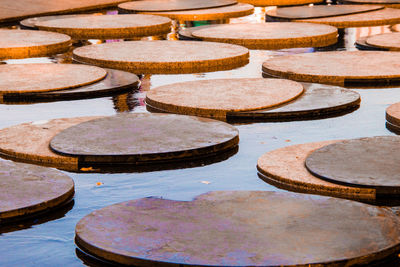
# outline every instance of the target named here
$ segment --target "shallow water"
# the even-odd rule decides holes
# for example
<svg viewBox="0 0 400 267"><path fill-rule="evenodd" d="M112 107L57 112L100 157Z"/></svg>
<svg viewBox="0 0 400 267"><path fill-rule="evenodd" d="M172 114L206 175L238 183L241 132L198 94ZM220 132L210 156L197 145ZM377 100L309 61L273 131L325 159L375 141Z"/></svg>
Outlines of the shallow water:
<svg viewBox="0 0 400 267"><path fill-rule="evenodd" d="M355 89L362 97L361 107L352 113L339 117L317 120L265 123L234 124L240 131L240 140L238 153L224 161L206 166L176 170L158 171L139 173L97 174L67 173L75 180L76 192L72 209L47 222L37 221L22 223L15 229L4 229L5 233L0 234L0 266L28 266L32 265L53 266L60 264L71 266L79 266L83 264L76 254L74 240L74 231L76 223L83 217L94 210L116 203L132 199L153 196L177 200L190 200L200 194L214 190L263 190L282 191L258 178L256 168L257 159L265 152L285 146L323 140L352 138L393 134L385 128L385 109L391 104L400 101L400 88L385 88L383 89ZM144 75L140 92L111 97L71 101L64 101L23 105L0 105L0 128L31 121L46 120L54 118L96 115L111 115L121 112L146 112L143 101L146 91L154 87L175 82L217 78L230 78L261 77L261 63L272 56L308 52L314 52L313 48L303 48L275 51L251 51L250 65L235 70L198 74L172 75ZM350 29L345 30L344 41L335 49L346 50L355 50L353 43L357 37L390 31L389 26L381 27ZM231 23L242 21L263 22L262 10L258 8L256 14L244 18L231 20ZM35 59L5 61L9 64L54 61L58 59L39 58ZM98 187L97 182L103 183Z"/></svg>

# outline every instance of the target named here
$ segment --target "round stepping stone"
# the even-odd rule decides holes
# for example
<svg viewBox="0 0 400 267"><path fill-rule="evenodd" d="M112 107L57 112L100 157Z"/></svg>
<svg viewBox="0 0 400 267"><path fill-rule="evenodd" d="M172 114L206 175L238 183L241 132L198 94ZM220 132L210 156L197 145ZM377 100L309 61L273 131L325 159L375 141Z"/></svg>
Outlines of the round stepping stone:
<svg viewBox="0 0 400 267"><path fill-rule="evenodd" d="M342 0L343 3L354 4L370 4L374 5L374 4L378 5L382 5L390 7L397 7L400 5L400 1L398 0L344 0L344 1Z"/></svg>
<svg viewBox="0 0 400 267"><path fill-rule="evenodd" d="M129 71L138 74L170 74L195 73L233 69L247 64L249 60L249 53L248 49L236 45L207 42L157 41L129 41L127 42L120 42L86 46L78 48L73 51L73 57L76 61L108 68L121 69Z"/></svg>
<svg viewBox="0 0 400 267"><path fill-rule="evenodd" d="M67 35L42 31L18 30L0 29L0 59L16 59L32 57L42 57L66 52L70 48L71 42L71 38Z"/></svg>
<svg viewBox="0 0 400 267"><path fill-rule="evenodd" d="M50 148L57 153L64 155L79 157L80 162L107 163L132 163L136 164L147 163L154 163L190 159L225 151L236 147L239 139L237 130L228 124L218 121L187 116L159 114L137 113L135 114L126 114L98 119L82 123L62 131L51 139Z"/></svg>
<svg viewBox="0 0 400 267"><path fill-rule="evenodd" d="M203 9L219 7L233 5L238 2L235 0L176 0L172 1L154 0L148 0L146 1L137 1L122 3L117 7L124 9L128 9L135 12L153 12L176 11L182 11L198 9Z"/></svg>
<svg viewBox="0 0 400 267"><path fill-rule="evenodd" d="M368 36L364 37L362 37L357 40L356 39L355 46L360 50L369 50L388 51L388 49L380 48L367 44L366 40L370 37Z"/></svg>
<svg viewBox="0 0 400 267"><path fill-rule="evenodd" d="M0 97L4 103L16 103L20 102L55 101L66 99L77 99L99 97L108 95L128 90L138 89L140 84L139 78L134 74L118 70L109 69L105 69L107 72L107 76L102 80L92 84L71 89L36 93L37 92L27 93L6 93L1 96Z"/></svg>
<svg viewBox="0 0 400 267"><path fill-rule="evenodd" d="M21 28L29 29L33 29L37 30L38 28L36 25L36 23L46 21L55 19L74 18L81 16L87 16L90 14L74 14L72 15L61 15L45 16L29 18L20 21L20 24Z"/></svg>
<svg viewBox="0 0 400 267"><path fill-rule="evenodd" d="M285 147L268 152L263 155L258 159L257 168L262 179L269 183L286 190L303 193L324 195L343 198L366 201L372 201L376 199L376 190L371 188L364 188L350 187L329 182L318 178L309 173L305 167L304 163L308 155L315 150L327 145L337 142L338 141L325 141L289 146Z"/></svg>
<svg viewBox="0 0 400 267"><path fill-rule="evenodd" d="M389 122L386 122L386 128L390 131L397 134L400 134L400 126L393 124Z"/></svg>
<svg viewBox="0 0 400 267"><path fill-rule="evenodd" d="M305 5L319 3L324 2L320 0L238 0L238 2L250 4L254 6L260 7L269 6L286 6Z"/></svg>
<svg viewBox="0 0 400 267"><path fill-rule="evenodd" d="M396 51L400 51L400 33L385 33L387 34L382 34L371 36L366 39L366 42L368 45L389 50Z"/></svg>
<svg viewBox="0 0 400 267"><path fill-rule="evenodd" d="M107 15L93 16L91 15L57 19L47 20L34 23L41 30L52 31L66 34L70 36L74 39L111 39L130 38L134 37L159 35L169 33L171 29L171 20L168 18L150 15L131 14L127 15Z"/></svg>
<svg viewBox="0 0 400 267"><path fill-rule="evenodd" d="M393 104L386 109L386 120L392 124L393 124L400 127L400 102L398 103Z"/></svg>
<svg viewBox="0 0 400 267"><path fill-rule="evenodd" d="M338 16L354 14L367 12L377 10L383 9L385 7L377 6L372 6L350 5L318 5L314 6L306 6L294 7L280 8L272 10L267 11L267 15L274 18L293 20L304 19L321 18Z"/></svg>
<svg viewBox="0 0 400 267"><path fill-rule="evenodd" d="M274 106L287 102L296 98L303 92L303 86L299 83L293 81L280 79L248 78L240 79L219 79L192 81L172 84L155 88L147 92L146 103L151 106L168 112L189 115L212 117L225 118L227 112L242 111L268 108Z"/></svg>
<svg viewBox="0 0 400 267"><path fill-rule="evenodd" d="M6 64L4 65L0 65L0 94L11 93L42 92L60 90L74 88L94 83L103 79L107 74L106 70L99 67L75 64Z"/></svg>
<svg viewBox="0 0 400 267"><path fill-rule="evenodd" d="M400 137L390 136L375 137L347 140L326 146L315 151L308 156L305 162L306 167L312 174L316 176L334 183L350 186L360 187L375 188L378 194L388 194L399 195L400 191L400 166L399 162L400 156Z"/></svg>
<svg viewBox="0 0 400 267"><path fill-rule="evenodd" d="M58 171L52 169L26 164L16 163L9 161L0 161L0 185L2 189L0 193L0 223L8 222L18 220L25 219L43 212L48 211L58 206L65 204L71 200L74 194L74 183L72 179L66 175Z"/></svg>
<svg viewBox="0 0 400 267"><path fill-rule="evenodd" d="M280 23L250 24L229 24L221 25L209 28L196 30L192 32L192 36L206 41L230 43L244 46L250 49L279 49L299 47L322 47L331 45L337 42L337 37L338 33L336 28L328 25L324 25L305 23L299 23L284 22Z"/></svg>
<svg viewBox="0 0 400 267"><path fill-rule="evenodd" d="M400 239L399 220L395 214L387 209L346 200L297 194L262 191L218 191L201 195L192 201L178 201L155 198L144 198L116 204L95 211L81 219L76 226L76 244L85 251L97 257L121 264L141 266L157 264L164 265L227 266L285 266L337 264L365 264L394 254L399 247Z"/></svg>
<svg viewBox="0 0 400 267"><path fill-rule="evenodd" d="M246 16L254 13L254 6L248 4L240 3L239 4L226 6L222 7L203 9L190 10L186 11L180 11L158 12L143 12L143 14L149 14L168 17L173 20L186 21L193 21L216 20L223 20L231 18ZM123 8L119 5L119 13L130 13L135 12L127 8Z"/></svg>
<svg viewBox="0 0 400 267"><path fill-rule="evenodd" d="M342 85L364 83L387 83L399 81L400 77L400 53L395 52L377 51L333 51L331 52L324 52L308 53L277 57L273 58L263 63L262 71L269 75L288 79L309 82L335 84Z"/></svg>
<svg viewBox="0 0 400 267"><path fill-rule="evenodd" d="M200 40L200 39L193 36L192 33L195 31L203 29L207 29L207 28L219 26L219 24L213 24L211 25L206 25L194 27L184 28L185 29L180 29L178 33L178 36L180 40Z"/></svg>
<svg viewBox="0 0 400 267"><path fill-rule="evenodd" d="M254 120L269 120L273 121L298 120L310 118L318 118L338 115L347 112L353 111L354 109L358 108L361 100L358 93L344 88L318 84L308 84L304 83L304 93L294 100L275 108L275 107L263 110L258 110L243 112L229 112L226 114L228 120L245 120L249 119Z"/></svg>

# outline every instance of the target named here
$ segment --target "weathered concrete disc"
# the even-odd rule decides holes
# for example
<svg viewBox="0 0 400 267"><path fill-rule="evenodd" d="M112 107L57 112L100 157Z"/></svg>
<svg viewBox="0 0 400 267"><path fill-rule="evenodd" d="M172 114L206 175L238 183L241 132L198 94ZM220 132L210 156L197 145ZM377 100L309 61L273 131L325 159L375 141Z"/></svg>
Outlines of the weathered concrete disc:
<svg viewBox="0 0 400 267"><path fill-rule="evenodd" d="M75 64L6 64L4 65L0 65L0 94L9 93L42 92L60 90L78 87L93 83L103 79L107 74L106 70L99 67Z"/></svg>
<svg viewBox="0 0 400 267"><path fill-rule="evenodd" d="M339 113L348 110L352 110L359 106L361 100L360 96L357 92L340 87L318 84L310 84L304 83L304 93L292 101L284 104L278 107L273 107L268 109L242 112L229 112L226 114L228 119L243 119L250 118L254 119L271 120L303 119L306 118L316 117L316 118Z"/></svg>
<svg viewBox="0 0 400 267"><path fill-rule="evenodd" d="M262 6L260 7L269 6L287 6L304 5L317 3L324 2L320 0L238 0L238 2L250 4L254 6Z"/></svg>
<svg viewBox="0 0 400 267"><path fill-rule="evenodd" d="M73 171L78 171L78 158L59 155L51 151L49 147L49 143L52 138L61 131L70 127L86 121L98 118L99 117L80 117L76 118L70 118L56 119L48 121L40 121L21 124L2 129L0 131L0 154L1 156L9 159L42 165Z"/></svg>
<svg viewBox="0 0 400 267"><path fill-rule="evenodd" d="M400 33L385 33L387 34L382 34L371 36L366 39L367 44L375 47L382 48L393 51L400 51Z"/></svg>
<svg viewBox="0 0 400 267"><path fill-rule="evenodd" d="M383 5L387 5L400 4L400 1L398 0L345 0L345 2L355 4L372 4Z"/></svg>
<svg viewBox="0 0 400 267"><path fill-rule="evenodd" d="M87 16L90 14L74 14L70 15L61 15L45 16L28 18L21 21L20 20L20 24L21 28L32 29L38 29L36 25L36 23L46 21L55 19L74 18L81 16Z"/></svg>
<svg viewBox="0 0 400 267"><path fill-rule="evenodd" d="M333 51L331 52L318 52L276 57L264 62L262 69L266 74L278 77L307 82L324 83L343 85L350 83L387 83L399 81L400 77L400 53L395 52L377 51Z"/></svg>
<svg viewBox="0 0 400 267"><path fill-rule="evenodd" d="M386 120L392 124L393 124L400 127L400 102L398 103L393 104L386 109Z"/></svg>
<svg viewBox="0 0 400 267"><path fill-rule="evenodd" d="M64 34L54 33L42 31L18 30L0 29L0 59L15 59L33 57L41 57L66 52L69 48L71 44L71 38Z"/></svg>
<svg viewBox="0 0 400 267"><path fill-rule="evenodd" d="M118 5L119 8L131 10L135 12L153 12L176 11L181 11L198 9L202 9L219 7L233 5L238 2L235 0L175 0L171 1L155 0L147 0L145 1L135 1L123 3Z"/></svg>
<svg viewBox="0 0 400 267"><path fill-rule="evenodd" d="M394 136L382 136L348 140L326 146L315 151L308 156L305 162L306 167L312 174L334 183L342 184L350 186L375 188L381 192L387 192L387 194L392 194L399 195L400 191L400 137Z"/></svg>
<svg viewBox="0 0 400 267"><path fill-rule="evenodd" d="M0 185L2 190L0 192L0 223L13 220L23 219L36 213L45 211L66 203L74 196L74 183L72 179L66 175L58 171L48 168L20 163L16 163L9 161L0 161Z"/></svg>
<svg viewBox="0 0 400 267"><path fill-rule="evenodd" d="M392 132L400 135L400 126L398 125L393 124L387 121L386 124L386 128L390 131Z"/></svg>
<svg viewBox="0 0 400 267"><path fill-rule="evenodd" d="M110 68L126 70L138 74L163 74L194 73L232 69L248 64L249 53L248 49L236 45L207 42L159 41L129 41L127 42L120 42L86 46L78 48L73 51L73 56L74 60L85 63Z"/></svg>
<svg viewBox="0 0 400 267"><path fill-rule="evenodd" d="M254 6L247 4L242 3L238 3L238 4L220 7L215 8L199 9L184 11L155 12L143 12L143 14L149 14L168 17L174 20L190 21L213 20L220 20L251 15L254 11ZM132 13L133 11L128 9L124 9L119 6L119 13Z"/></svg>
<svg viewBox="0 0 400 267"><path fill-rule="evenodd" d="M41 30L52 31L67 34L74 39L107 39L130 38L140 36L150 36L164 34L170 32L171 28L171 20L168 18L150 15L130 14L126 15L108 15L92 16L92 15L67 18L54 19L37 22L34 24Z"/></svg>
<svg viewBox="0 0 400 267"><path fill-rule="evenodd" d="M182 40L200 40L200 39L193 36L192 33L195 31L203 29L207 29L207 28L219 26L219 24L210 24L212 25L207 25L192 27L181 29L179 30L178 35L179 39Z"/></svg>
<svg viewBox="0 0 400 267"><path fill-rule="evenodd" d="M340 16L322 18L310 19L305 19L295 20L295 22L306 22L323 24L327 24L338 28L359 27L379 26L384 25L391 25L395 24L400 23L400 9L394 8L384 8L384 9L356 14Z"/></svg>
<svg viewBox="0 0 400 267"><path fill-rule="evenodd" d="M356 40L355 45L359 50L371 50L388 51L388 49L379 48L374 46L369 45L366 41L369 37L370 36L365 36L367 37L362 37Z"/></svg>
<svg viewBox="0 0 400 267"><path fill-rule="evenodd" d="M2 99L4 103L11 102L24 102L47 101L55 101L63 99L76 99L98 97L108 95L130 89L131 90L138 89L140 82L139 78L134 74L123 71L111 69L104 69L107 71L107 75L104 79L92 84L71 89L54 91L35 93L37 92L19 93L7 93L2 95Z"/></svg>
<svg viewBox="0 0 400 267"><path fill-rule="evenodd" d="M321 18L339 16L354 14L373 11L385 8L381 6L353 5L316 5L314 6L306 6L292 7L280 8L272 10L267 11L267 15L271 17L276 17L276 18L292 20L303 19Z"/></svg>
<svg viewBox="0 0 400 267"><path fill-rule="evenodd" d="M50 148L60 154L70 156L78 156L81 162L107 163L112 162L123 163L160 162L198 157L235 147L238 143L238 131L228 124L218 121L187 116L160 114L137 113L133 114L123 114L94 120L82 123L62 131L53 138L50 143Z"/></svg>
<svg viewBox="0 0 400 267"><path fill-rule="evenodd" d="M289 146L267 152L258 159L257 166L258 171L262 174L262 178L268 182L281 188L292 191L323 195L359 200L376 200L376 194L375 189L351 187L332 183L318 178L309 173L305 167L304 162L309 154L315 150L327 145L337 142L338 141L325 141L296 145Z"/></svg>
<svg viewBox="0 0 400 267"><path fill-rule="evenodd" d="M207 266L301 266L311 264L358 264L365 264L393 253L398 249L400 240L399 220L394 213L387 209L346 200L297 194L262 191L217 191L201 195L192 201L177 201L155 198L146 198L120 203L97 210L81 219L76 226L76 242L79 247L95 256L121 264L144 266L156 264Z"/></svg>
<svg viewBox="0 0 400 267"><path fill-rule="evenodd" d="M250 49L278 49L298 47L320 47L332 45L337 42L337 37L338 33L336 28L328 25L322 25L307 23L303 23L281 22L283 23L245 24L229 24L221 25L209 28L196 30L192 32L193 36L206 41L230 43L244 46Z"/></svg>
<svg viewBox="0 0 400 267"><path fill-rule="evenodd" d="M222 79L202 80L179 83L172 84L155 88L147 92L146 103L153 107L169 112L188 115L225 118L227 112L241 111L262 109L281 104L294 99L303 93L303 86L299 83L293 81L280 79L248 78L240 79Z"/></svg>

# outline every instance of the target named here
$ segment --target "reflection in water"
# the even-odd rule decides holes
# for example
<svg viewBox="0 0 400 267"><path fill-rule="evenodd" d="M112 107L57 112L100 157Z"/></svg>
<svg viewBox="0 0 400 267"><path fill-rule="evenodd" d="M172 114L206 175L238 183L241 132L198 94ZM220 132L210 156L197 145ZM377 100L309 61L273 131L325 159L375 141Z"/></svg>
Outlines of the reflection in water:
<svg viewBox="0 0 400 267"><path fill-rule="evenodd" d="M140 106L140 101L135 96L134 92L130 92L128 93L122 94L120 95L112 96L112 101L114 105L114 109L119 113L128 112L133 111L135 107Z"/></svg>

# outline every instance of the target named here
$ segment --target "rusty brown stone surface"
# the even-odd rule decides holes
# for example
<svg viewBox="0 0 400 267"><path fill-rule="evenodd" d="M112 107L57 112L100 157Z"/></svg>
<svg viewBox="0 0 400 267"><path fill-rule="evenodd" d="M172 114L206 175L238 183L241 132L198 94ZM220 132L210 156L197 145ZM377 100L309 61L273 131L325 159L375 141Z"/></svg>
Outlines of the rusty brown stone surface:
<svg viewBox="0 0 400 267"><path fill-rule="evenodd" d="M128 41L126 42L108 43L81 47L74 50L73 55L74 60L85 63L110 68L126 70L138 74L166 74L195 73L212 71L233 69L247 64L249 60L249 52L246 48L235 45L208 42L162 41Z"/></svg>
<svg viewBox="0 0 400 267"><path fill-rule="evenodd" d="M394 7L399 5L400 3L400 1L398 0L346 0L343 2L354 4L370 4L375 5L373 4L388 6Z"/></svg>
<svg viewBox="0 0 400 267"><path fill-rule="evenodd" d="M154 198L144 198L116 204L95 211L81 219L76 226L76 244L93 255L118 263L139 266L169 265L220 266L312 266L333 265L331 266L365 264L393 253L399 248L400 238L399 218L390 210L346 200L299 194L262 191L217 191L201 195L192 201L178 201Z"/></svg>
<svg viewBox="0 0 400 267"><path fill-rule="evenodd" d="M367 44L366 40L370 37L369 36L365 36L356 40L355 45L359 50L367 50L384 51L388 51L388 49L380 48Z"/></svg>
<svg viewBox="0 0 400 267"><path fill-rule="evenodd" d="M391 25L395 24L400 23L400 9L394 8L384 8L384 9L368 12L356 14L341 16L322 18L311 19L295 20L297 22L307 22L314 23L327 24L338 28L359 27L365 27L387 25Z"/></svg>
<svg viewBox="0 0 400 267"><path fill-rule="evenodd" d="M169 33L171 29L171 19L159 16L134 14L128 14L126 15L109 15L91 16L93 15L62 18L58 19L57 18L43 21L36 22L35 25L41 30L56 32L66 34L70 36L74 39L117 39L159 35Z"/></svg>
<svg viewBox="0 0 400 267"><path fill-rule="evenodd" d="M292 101L279 106L261 110L242 112L227 112L227 118L238 119L250 118L267 120L269 119L273 120L298 119L324 116L330 114L336 114L346 110L350 110L360 105L361 100L360 96L357 92L340 87L318 84L303 83L304 93Z"/></svg>
<svg viewBox="0 0 400 267"><path fill-rule="evenodd" d="M78 87L90 84L102 80L108 73L102 68L92 66L73 64L48 64L10 64L0 65L0 94L9 93L42 92L60 90Z"/></svg>
<svg viewBox="0 0 400 267"><path fill-rule="evenodd" d="M42 31L18 30L4 29L0 29L0 59L16 59L32 57L36 57L47 56L66 52L70 48L71 42L71 38L64 34L54 33Z"/></svg>
<svg viewBox="0 0 400 267"><path fill-rule="evenodd" d="M134 74L123 71L111 69L104 69L107 71L107 75L104 79L92 84L71 89L36 93L37 92L21 93L6 93L2 95L2 100L0 96L0 103L8 104L13 103L26 103L58 101L64 99L76 99L91 98L109 95L128 90L138 89L140 85L140 79Z"/></svg>
<svg viewBox="0 0 400 267"><path fill-rule="evenodd" d="M0 12L0 23L16 21L29 17L68 13L81 12L83 11L108 8L117 6L118 4L127 1L125 0L84 0L86 1L78 0L54 0L50 1L46 0L2 0Z"/></svg>
<svg viewBox="0 0 400 267"><path fill-rule="evenodd" d="M382 34L371 36L369 36L366 40L367 44L375 47L382 48L393 51L400 51L400 33L385 33L387 34Z"/></svg>
<svg viewBox="0 0 400 267"><path fill-rule="evenodd" d="M148 14L168 17L174 20L190 21L209 20L222 20L232 18L246 16L254 13L254 6L247 4L243 3L239 3L235 5L213 8L182 11L160 12L143 12L143 14ZM119 7L119 12L126 13L132 13L133 11Z"/></svg>
<svg viewBox="0 0 400 267"><path fill-rule="evenodd" d="M244 78L240 79L219 79L203 80L179 83L172 84L155 88L147 92L146 101L149 105L168 112L189 115L210 117L225 118L227 112L242 111L268 108L274 106L290 101L302 94L303 90L303 86L299 83L288 80L278 79L250 78Z"/></svg>
<svg viewBox="0 0 400 267"><path fill-rule="evenodd" d="M80 16L87 16L90 14L71 14L67 15L60 15L44 16L28 18L21 21L20 22L21 27L31 29L38 29L36 25L36 23L46 21L55 19L70 18L76 18Z"/></svg>
<svg viewBox="0 0 400 267"><path fill-rule="evenodd" d="M320 0L238 0L238 2L243 3L251 4L251 5L259 7L270 6L287 6L302 5L320 3L324 1Z"/></svg>
<svg viewBox="0 0 400 267"><path fill-rule="evenodd" d="M338 141L323 141L297 145L293 145L270 151L264 154L258 159L257 168L260 173L275 182L285 185L285 190L298 191L306 193L316 194L359 200L375 200L376 198L375 189L361 188L345 186L329 182L318 178L309 173L305 167L304 163L308 155L315 150L327 145L337 142Z"/></svg>
<svg viewBox="0 0 400 267"><path fill-rule="evenodd" d="M56 119L48 121L40 121L21 124L2 129L0 131L0 156L30 163L58 168L67 170L78 171L78 158L76 157L63 156L53 153L49 148L49 143L52 138L61 131L72 126L82 122L94 119L99 117L81 117L77 118L70 118Z"/></svg>
<svg viewBox="0 0 400 267"><path fill-rule="evenodd" d="M157 12L180 11L192 10L212 8L233 5L238 2L235 0L175 0L171 1L155 0L148 0L144 1L136 1L126 2L118 5L120 8L127 9L131 10L135 12Z"/></svg>
<svg viewBox="0 0 400 267"><path fill-rule="evenodd" d="M331 45L337 42L337 37L338 33L336 28L328 25L322 25L307 23L302 23L280 22L282 23L244 24L227 24L193 31L192 35L197 38L207 41L230 43L244 46L250 49L278 49L298 47L321 47Z"/></svg>
<svg viewBox="0 0 400 267"><path fill-rule="evenodd" d="M331 52L318 52L276 57L264 62L262 67L264 72L270 75L299 81L343 85L348 83L361 82L375 83L380 82L391 82L400 80L400 53L395 52L377 51L335 51Z"/></svg>
<svg viewBox="0 0 400 267"><path fill-rule="evenodd" d="M286 19L295 20L303 19L322 18L340 16L361 13L377 10L385 8L380 6L360 5L317 5L315 6L307 6L293 7L279 8L267 11L268 16Z"/></svg>
<svg viewBox="0 0 400 267"><path fill-rule="evenodd" d="M74 183L72 179L66 175L58 171L52 169L26 164L0 160L0 165L0 223L15 219L22 219L27 216L30 216L38 212L43 212L49 209L63 204L71 199L74 194Z"/></svg>
<svg viewBox="0 0 400 267"><path fill-rule="evenodd" d="M330 182L351 186L373 188L377 190L377 194L400 195L400 166L399 162L400 156L400 137L396 136L380 136L374 137L346 140L322 147L312 152L307 158L305 162L306 168L314 175Z"/></svg>
<svg viewBox="0 0 400 267"><path fill-rule="evenodd" d="M57 153L64 155L77 156L81 162L107 163L111 162L140 164L141 163L162 162L172 160L179 160L187 158L194 158L213 153L225 151L236 146L239 140L237 129L224 122L202 118L187 116L163 114L135 113L131 114L122 114L98 119L82 123L64 130L54 136L50 142L50 148Z"/></svg>
<svg viewBox="0 0 400 267"><path fill-rule="evenodd" d="M400 102L398 103L393 104L386 109L386 120L391 123L395 125L400 127Z"/></svg>

